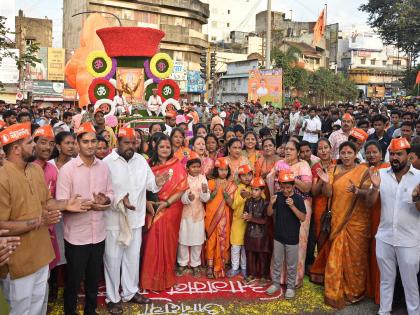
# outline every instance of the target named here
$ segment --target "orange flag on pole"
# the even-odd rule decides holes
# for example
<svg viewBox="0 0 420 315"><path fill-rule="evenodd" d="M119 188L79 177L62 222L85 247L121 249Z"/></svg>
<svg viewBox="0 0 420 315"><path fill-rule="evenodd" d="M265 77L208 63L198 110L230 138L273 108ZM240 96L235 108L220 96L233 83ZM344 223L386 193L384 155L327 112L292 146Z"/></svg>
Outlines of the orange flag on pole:
<svg viewBox="0 0 420 315"><path fill-rule="evenodd" d="M317 20L317 21L314 27L314 37L313 44L317 44L322 37L324 36L325 28L325 8L321 13Z"/></svg>
<svg viewBox="0 0 420 315"><path fill-rule="evenodd" d="M420 70L419 70L416 77L415 85L419 84L420 82Z"/></svg>

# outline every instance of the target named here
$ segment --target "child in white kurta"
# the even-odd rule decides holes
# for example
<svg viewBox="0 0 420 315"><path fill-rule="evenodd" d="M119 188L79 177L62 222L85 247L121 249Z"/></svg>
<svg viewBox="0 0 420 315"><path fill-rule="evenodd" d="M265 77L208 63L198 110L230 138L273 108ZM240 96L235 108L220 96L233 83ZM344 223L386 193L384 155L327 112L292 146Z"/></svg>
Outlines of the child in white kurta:
<svg viewBox="0 0 420 315"><path fill-rule="evenodd" d="M193 268L193 275L199 276L199 267L201 264L201 255L202 245L205 240L205 225L204 220L205 210L203 204L210 199L210 194L207 181L204 175L200 174L201 170L201 160L196 155L191 155L186 166L188 174L188 179L189 189L183 195L181 199L184 205L180 227L179 238L179 244L177 258L179 266L178 275L182 275L186 269L188 265Z"/></svg>

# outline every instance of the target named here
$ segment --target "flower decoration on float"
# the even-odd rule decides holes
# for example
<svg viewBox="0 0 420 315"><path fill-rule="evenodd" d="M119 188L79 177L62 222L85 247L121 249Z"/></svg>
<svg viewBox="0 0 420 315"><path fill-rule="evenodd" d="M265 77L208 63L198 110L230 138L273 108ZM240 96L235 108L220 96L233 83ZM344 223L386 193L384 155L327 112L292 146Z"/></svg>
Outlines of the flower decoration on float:
<svg viewBox="0 0 420 315"><path fill-rule="evenodd" d="M172 73L174 64L172 59L168 54L164 53L157 53L157 54L153 56L150 62L150 69L153 75L161 79L164 79L168 77Z"/></svg>
<svg viewBox="0 0 420 315"><path fill-rule="evenodd" d="M181 108L180 104L176 99L170 98L163 102L161 109L162 114L165 115L167 110L181 110Z"/></svg>
<svg viewBox="0 0 420 315"><path fill-rule="evenodd" d="M104 78L108 79L112 77L115 73L116 65L116 61L112 62L114 61L105 53L105 51L97 50L90 52L86 59L86 69L93 77L98 78Z"/></svg>
<svg viewBox="0 0 420 315"><path fill-rule="evenodd" d="M96 101L94 106L94 110L95 112L99 110L102 111L106 119L108 116L112 116L115 114L116 106L115 102L113 100L107 99L101 99L97 101Z"/></svg>
<svg viewBox="0 0 420 315"><path fill-rule="evenodd" d="M158 94L164 101L171 98L174 99L179 99L180 95L180 90L178 85L174 80L170 79L166 79L161 81L158 85Z"/></svg>
<svg viewBox="0 0 420 315"><path fill-rule="evenodd" d="M104 99L108 99L112 100L114 98L115 94L115 88L112 83L108 80L101 78L97 78L93 80L92 81L89 87L89 98L91 103L95 103L99 100Z"/></svg>
<svg viewBox="0 0 420 315"><path fill-rule="evenodd" d="M157 83L157 84L162 80L154 75L153 74L150 69L150 64L149 60L145 60L143 64L146 75L149 80L146 81L152 80L153 83Z"/></svg>

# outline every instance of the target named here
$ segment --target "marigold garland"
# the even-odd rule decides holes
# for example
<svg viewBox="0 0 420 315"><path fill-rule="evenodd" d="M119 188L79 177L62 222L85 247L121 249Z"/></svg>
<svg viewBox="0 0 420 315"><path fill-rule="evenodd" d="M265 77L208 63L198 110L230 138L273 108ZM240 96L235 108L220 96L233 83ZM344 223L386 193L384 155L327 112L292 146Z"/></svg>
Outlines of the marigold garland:
<svg viewBox="0 0 420 315"><path fill-rule="evenodd" d="M172 73L174 64L172 59L168 54L164 53L159 53L155 55L151 58L150 65L150 69L153 75L159 78L164 79L168 77Z"/></svg>
<svg viewBox="0 0 420 315"><path fill-rule="evenodd" d="M86 60L86 67L88 72L93 76L97 78L101 78L106 76L110 74L112 72L113 68L113 62L109 56L103 51L97 50L90 52ZM115 68L116 66L116 61L115 63Z"/></svg>

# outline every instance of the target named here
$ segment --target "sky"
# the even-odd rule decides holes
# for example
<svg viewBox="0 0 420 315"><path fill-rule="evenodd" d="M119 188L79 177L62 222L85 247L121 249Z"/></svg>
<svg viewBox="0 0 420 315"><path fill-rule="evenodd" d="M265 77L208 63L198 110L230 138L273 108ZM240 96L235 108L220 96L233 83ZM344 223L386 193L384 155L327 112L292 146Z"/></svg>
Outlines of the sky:
<svg viewBox="0 0 420 315"><path fill-rule="evenodd" d="M359 11L358 7L362 4L367 2L367 0L278 0L272 0L272 10L281 11L285 13L287 18L290 18L290 10L292 10L292 18L296 21L315 21L327 2L328 6L327 15L327 24L339 22L341 31L350 31L353 25L357 25L359 29L367 27L367 15ZM62 0L1 0L4 4L0 10L2 16L6 12L10 13L14 10L16 15L19 9L23 10L26 16L41 18L47 17L53 20L53 47L61 47L62 29ZM267 8L267 0L248 0L256 4L256 10L250 14L255 14ZM253 16L248 20L255 21L255 17ZM236 1L234 0L225 0L228 1ZM248 11L243 14L248 14ZM15 8L13 9L13 3Z"/></svg>

